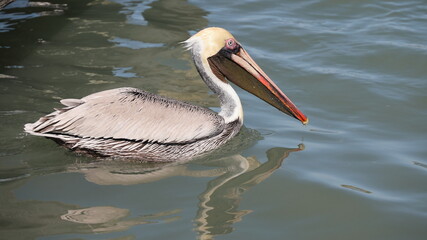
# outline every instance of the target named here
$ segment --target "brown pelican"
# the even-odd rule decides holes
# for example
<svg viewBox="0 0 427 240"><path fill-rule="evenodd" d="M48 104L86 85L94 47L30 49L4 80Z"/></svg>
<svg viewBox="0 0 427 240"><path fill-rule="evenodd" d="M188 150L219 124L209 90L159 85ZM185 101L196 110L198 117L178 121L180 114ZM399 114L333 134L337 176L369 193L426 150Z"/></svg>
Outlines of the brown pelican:
<svg viewBox="0 0 427 240"><path fill-rule="evenodd" d="M238 41L227 31L221 28L212 27L202 30L183 42L192 55L193 60L200 75L210 89L218 96L221 108L219 113L197 106L160 96L134 88L121 88L104 91L92 94L81 99L64 99L60 101L65 107L40 118L37 122L25 125L25 131L31 134L49 138L73 150L100 156L139 159L145 161L174 161L192 158L217 148L228 141L238 133L243 123L243 114L242 107L239 97L228 82L228 80L265 101L285 113L299 120L304 124L308 124L308 119L261 69L248 54Z"/></svg>

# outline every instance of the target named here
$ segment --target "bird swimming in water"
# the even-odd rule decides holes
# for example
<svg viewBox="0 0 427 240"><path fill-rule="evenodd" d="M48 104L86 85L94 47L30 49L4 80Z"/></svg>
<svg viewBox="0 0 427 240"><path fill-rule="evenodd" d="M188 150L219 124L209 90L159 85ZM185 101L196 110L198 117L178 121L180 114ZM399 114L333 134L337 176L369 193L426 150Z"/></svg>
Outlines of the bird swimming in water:
<svg viewBox="0 0 427 240"><path fill-rule="evenodd" d="M134 88L119 88L95 93L79 99L64 99L60 102L66 106L40 118L37 122L25 124L25 131L30 134L49 138L72 150L102 157L129 158L144 161L161 161L166 162L188 159L201 155L215 149L224 144L238 133L243 123L243 111L240 99L229 83L229 81L251 93L285 113L299 120L304 124L308 124L308 119L260 68L248 54L238 41L226 29L211 27L200 31L184 42L185 46L190 51L195 65L201 77L209 88L218 96L221 108L219 114L209 109L161 96Z"/></svg>

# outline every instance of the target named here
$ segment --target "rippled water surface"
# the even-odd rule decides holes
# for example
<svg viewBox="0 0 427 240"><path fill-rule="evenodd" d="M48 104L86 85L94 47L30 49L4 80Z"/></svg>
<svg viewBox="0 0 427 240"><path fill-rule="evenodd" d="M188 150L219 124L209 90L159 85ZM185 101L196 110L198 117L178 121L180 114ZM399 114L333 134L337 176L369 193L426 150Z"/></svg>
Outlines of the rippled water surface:
<svg viewBox="0 0 427 240"><path fill-rule="evenodd" d="M301 239L425 239L427 235L427 80L427 5L425 1L341 1L323 0L301 1L268 1L98 0L55 0L45 3L18 0L0 11L0 120L1 128L0 151L0 239ZM126 86L138 88L218 110L217 100L200 79L188 54L179 43L206 26L220 26L231 31L261 67L310 119L309 125L304 126L241 89L236 89L245 109L245 127L235 139L210 157L185 164L166 165L102 161L74 154L46 139L23 134L23 125L51 112L61 98L79 98L98 91Z"/></svg>

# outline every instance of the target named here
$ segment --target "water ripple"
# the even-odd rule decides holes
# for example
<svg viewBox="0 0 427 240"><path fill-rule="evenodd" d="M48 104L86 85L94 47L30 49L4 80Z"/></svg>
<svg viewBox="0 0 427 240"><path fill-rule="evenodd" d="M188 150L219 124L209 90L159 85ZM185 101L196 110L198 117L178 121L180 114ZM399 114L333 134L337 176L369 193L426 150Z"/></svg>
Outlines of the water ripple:
<svg viewBox="0 0 427 240"><path fill-rule="evenodd" d="M108 41L112 42L117 44L115 45L119 47L124 47L132 49L153 48L162 47L165 45L161 43L147 43L139 41L122 38L116 37Z"/></svg>

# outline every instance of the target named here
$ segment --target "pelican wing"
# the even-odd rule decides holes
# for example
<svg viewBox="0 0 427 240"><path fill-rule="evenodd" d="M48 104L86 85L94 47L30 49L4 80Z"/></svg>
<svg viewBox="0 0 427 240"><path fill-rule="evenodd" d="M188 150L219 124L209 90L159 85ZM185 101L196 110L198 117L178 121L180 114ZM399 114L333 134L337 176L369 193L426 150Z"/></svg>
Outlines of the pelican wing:
<svg viewBox="0 0 427 240"><path fill-rule="evenodd" d="M54 135L69 135L84 138L107 138L164 143L185 143L192 142L219 134L224 128L224 119L211 110L159 96L134 88L120 88L96 93L80 99L65 99L60 102L66 106L44 117L35 123L26 125L26 131L34 134L52 137Z"/></svg>

